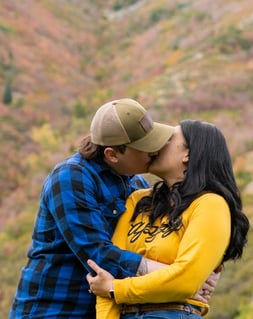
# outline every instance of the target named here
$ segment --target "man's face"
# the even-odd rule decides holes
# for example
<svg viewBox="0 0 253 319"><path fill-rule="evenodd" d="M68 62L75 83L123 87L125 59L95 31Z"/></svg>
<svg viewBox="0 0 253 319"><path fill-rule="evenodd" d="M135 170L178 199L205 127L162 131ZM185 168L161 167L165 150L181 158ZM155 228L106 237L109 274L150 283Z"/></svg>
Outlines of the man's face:
<svg viewBox="0 0 253 319"><path fill-rule="evenodd" d="M118 153L120 152L117 153L118 161L117 165L113 168L120 174L134 174L147 173L148 171L149 165L150 165L157 154L157 152L153 153L148 153L140 151L137 150L129 147L126 147L124 154Z"/></svg>

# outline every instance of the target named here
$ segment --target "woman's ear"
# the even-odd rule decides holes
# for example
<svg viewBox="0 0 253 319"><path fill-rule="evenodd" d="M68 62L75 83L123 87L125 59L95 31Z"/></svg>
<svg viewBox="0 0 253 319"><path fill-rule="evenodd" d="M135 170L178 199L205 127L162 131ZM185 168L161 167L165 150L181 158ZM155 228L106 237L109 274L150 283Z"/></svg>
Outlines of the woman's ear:
<svg viewBox="0 0 253 319"><path fill-rule="evenodd" d="M116 150L110 147L106 147L104 151L104 155L106 160L111 163L117 163L118 161L118 159L117 152L115 151Z"/></svg>
<svg viewBox="0 0 253 319"><path fill-rule="evenodd" d="M187 164L189 161L189 153L188 149L186 154L185 152L185 154L182 161L183 161L184 164Z"/></svg>

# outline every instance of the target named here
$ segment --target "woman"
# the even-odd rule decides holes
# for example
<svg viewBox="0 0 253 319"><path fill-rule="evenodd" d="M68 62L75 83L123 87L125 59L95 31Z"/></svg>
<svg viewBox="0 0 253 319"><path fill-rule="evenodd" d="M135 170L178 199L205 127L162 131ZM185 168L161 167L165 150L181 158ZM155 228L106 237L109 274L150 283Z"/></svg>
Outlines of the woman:
<svg viewBox="0 0 253 319"><path fill-rule="evenodd" d="M102 296L109 296L110 290L114 290L115 302L107 298L99 298L97 308L97 318L119 318L123 319L138 318L183 318L191 313L191 319L200 318L208 311L208 305L190 298L200 287L211 271L228 260L235 260L241 257L247 240L247 234L249 227L249 221L242 211L241 198L234 178L231 160L224 136L213 124L191 120L184 120L175 128L175 132L172 137L160 152L158 157L151 165L149 171L164 180L156 183L152 190L143 190L133 193L128 200L125 212L119 222L113 238L115 244L122 248L142 253L145 257L154 259L171 265L143 276L117 280L90 260L89 265L99 274L95 277L87 276L92 292Z"/></svg>

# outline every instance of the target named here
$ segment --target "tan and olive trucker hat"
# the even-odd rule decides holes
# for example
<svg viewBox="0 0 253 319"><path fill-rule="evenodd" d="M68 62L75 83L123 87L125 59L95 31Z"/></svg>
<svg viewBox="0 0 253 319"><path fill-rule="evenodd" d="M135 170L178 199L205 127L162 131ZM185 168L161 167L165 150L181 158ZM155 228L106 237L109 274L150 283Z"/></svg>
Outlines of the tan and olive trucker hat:
<svg viewBox="0 0 253 319"><path fill-rule="evenodd" d="M101 106L95 114L90 127L91 140L94 144L106 146L126 145L126 146L145 152L155 152L161 149L172 135L174 131L174 127L154 122L146 109L135 100L127 98L111 101Z"/></svg>

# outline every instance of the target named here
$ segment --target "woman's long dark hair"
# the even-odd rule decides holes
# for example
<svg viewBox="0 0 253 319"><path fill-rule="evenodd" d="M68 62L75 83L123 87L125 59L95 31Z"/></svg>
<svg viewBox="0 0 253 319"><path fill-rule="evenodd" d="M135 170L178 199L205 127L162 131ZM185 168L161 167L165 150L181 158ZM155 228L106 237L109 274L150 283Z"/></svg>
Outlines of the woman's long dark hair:
<svg viewBox="0 0 253 319"><path fill-rule="evenodd" d="M193 120L182 120L180 125L190 153L188 166L184 181L174 184L170 189L164 181L155 184L151 195L143 198L136 207L133 219L140 213L148 212L151 225L158 218L168 216L168 224L171 231L176 231L182 227L182 213L196 198L207 192L212 192L221 195L229 205L231 217L231 234L230 243L226 251L223 262L232 259L239 259L242 255L243 249L247 241L247 235L249 228L249 223L248 219L242 210L242 204L240 194L234 177L231 159L225 139L222 133L213 125L209 123Z"/></svg>

